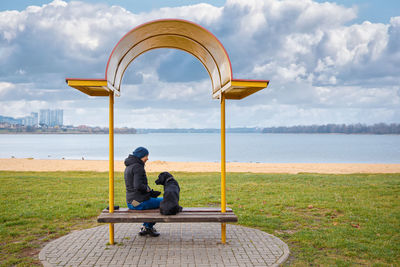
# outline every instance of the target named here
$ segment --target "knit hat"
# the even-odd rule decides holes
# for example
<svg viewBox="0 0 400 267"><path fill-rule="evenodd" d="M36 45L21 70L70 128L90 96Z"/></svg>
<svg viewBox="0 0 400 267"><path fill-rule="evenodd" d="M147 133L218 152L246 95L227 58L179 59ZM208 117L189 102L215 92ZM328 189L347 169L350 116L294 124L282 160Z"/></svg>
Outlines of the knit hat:
<svg viewBox="0 0 400 267"><path fill-rule="evenodd" d="M145 148L143 147L139 147L135 149L132 154L134 156L141 159L142 158L148 155L149 153L149 151Z"/></svg>

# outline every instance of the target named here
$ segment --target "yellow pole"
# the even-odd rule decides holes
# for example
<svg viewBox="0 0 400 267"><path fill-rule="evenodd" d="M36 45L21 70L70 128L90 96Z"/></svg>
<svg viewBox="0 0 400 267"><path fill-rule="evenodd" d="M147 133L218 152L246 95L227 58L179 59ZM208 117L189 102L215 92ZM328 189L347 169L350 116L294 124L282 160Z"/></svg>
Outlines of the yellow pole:
<svg viewBox="0 0 400 267"><path fill-rule="evenodd" d="M109 212L112 213L114 212L114 94L112 91L109 96ZM110 222L109 227L109 242L112 246L114 243L114 224Z"/></svg>
<svg viewBox="0 0 400 267"><path fill-rule="evenodd" d="M225 213L226 211L226 159L225 138L225 98L224 93L221 93L221 212ZM221 223L221 241L224 245L226 242L226 225L225 223Z"/></svg>

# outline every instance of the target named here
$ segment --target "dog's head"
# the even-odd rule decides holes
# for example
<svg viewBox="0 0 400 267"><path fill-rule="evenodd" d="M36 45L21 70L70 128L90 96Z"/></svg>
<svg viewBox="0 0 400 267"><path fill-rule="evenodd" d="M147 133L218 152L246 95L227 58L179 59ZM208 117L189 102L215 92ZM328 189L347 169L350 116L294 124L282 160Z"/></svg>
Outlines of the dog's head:
<svg viewBox="0 0 400 267"><path fill-rule="evenodd" d="M168 172L163 172L159 174L158 179L154 182L158 185L165 185L166 180L171 177L174 177Z"/></svg>

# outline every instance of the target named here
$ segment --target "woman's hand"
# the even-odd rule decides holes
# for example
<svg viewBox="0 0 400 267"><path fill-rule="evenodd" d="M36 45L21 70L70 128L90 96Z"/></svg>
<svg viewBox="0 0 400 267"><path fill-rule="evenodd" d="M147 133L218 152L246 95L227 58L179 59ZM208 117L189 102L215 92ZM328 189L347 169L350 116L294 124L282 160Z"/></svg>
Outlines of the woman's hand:
<svg viewBox="0 0 400 267"><path fill-rule="evenodd" d="M153 199L154 198L158 197L161 193L160 191L156 191L152 190L150 191L150 195Z"/></svg>

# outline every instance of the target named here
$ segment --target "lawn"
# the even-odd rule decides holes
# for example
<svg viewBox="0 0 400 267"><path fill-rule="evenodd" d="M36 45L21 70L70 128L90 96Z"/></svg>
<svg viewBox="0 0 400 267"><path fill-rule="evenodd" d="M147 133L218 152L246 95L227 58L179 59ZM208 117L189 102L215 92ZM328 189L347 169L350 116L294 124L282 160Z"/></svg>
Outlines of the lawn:
<svg viewBox="0 0 400 267"><path fill-rule="evenodd" d="M290 246L291 254L287 265L294 266L316 265L321 266L346 266L353 265L400 266L400 174L364 174L342 175L302 174L293 175L277 174L228 173L227 178L227 198L228 206L232 207L239 218L239 224L268 232L280 238ZM41 248L49 241L75 230L96 226L96 217L108 204L108 173L86 172L0 172L0 266L25 266L40 265L38 254ZM220 178L218 173L173 173L181 185L181 206L218 206L220 202ZM125 206L123 173L116 173L115 192L115 201L117 205ZM154 184L157 174L151 172L148 176L150 185L155 189L162 190Z"/></svg>

